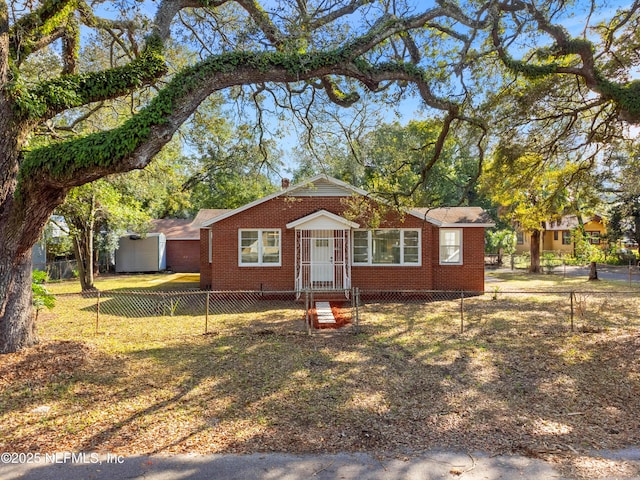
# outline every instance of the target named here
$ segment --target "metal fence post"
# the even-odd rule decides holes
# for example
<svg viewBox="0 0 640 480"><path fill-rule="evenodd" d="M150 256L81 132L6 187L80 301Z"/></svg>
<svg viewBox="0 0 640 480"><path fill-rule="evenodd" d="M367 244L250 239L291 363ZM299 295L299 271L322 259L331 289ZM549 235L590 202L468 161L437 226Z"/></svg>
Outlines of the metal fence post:
<svg viewBox="0 0 640 480"><path fill-rule="evenodd" d="M97 294L96 313L95 332L96 336L98 334L99 330L99 326L100 306L100 296L101 294L99 290Z"/></svg>
<svg viewBox="0 0 640 480"><path fill-rule="evenodd" d="M461 294L460 299L460 333L464 333L464 292L462 289L460 293Z"/></svg>
<svg viewBox="0 0 640 480"><path fill-rule="evenodd" d="M208 332L208 327L209 311L210 297L210 293L208 290L206 293L205 318L205 334L209 333Z"/></svg>
<svg viewBox="0 0 640 480"><path fill-rule="evenodd" d="M309 307L308 312L315 308L314 299L314 293L311 289L310 294ZM313 316L311 313L309 316L309 335L313 334Z"/></svg>
<svg viewBox="0 0 640 480"><path fill-rule="evenodd" d="M572 290L570 293L570 314L571 328L571 332L575 331L574 330L574 293Z"/></svg>
<svg viewBox="0 0 640 480"><path fill-rule="evenodd" d="M355 332L359 334L359 314L360 294L359 287L355 287L354 289L355 311Z"/></svg>
<svg viewBox="0 0 640 480"><path fill-rule="evenodd" d="M305 292L305 299L304 303L305 307L305 322L307 330L308 335L311 335L310 316L310 293L308 289L307 289L303 292Z"/></svg>

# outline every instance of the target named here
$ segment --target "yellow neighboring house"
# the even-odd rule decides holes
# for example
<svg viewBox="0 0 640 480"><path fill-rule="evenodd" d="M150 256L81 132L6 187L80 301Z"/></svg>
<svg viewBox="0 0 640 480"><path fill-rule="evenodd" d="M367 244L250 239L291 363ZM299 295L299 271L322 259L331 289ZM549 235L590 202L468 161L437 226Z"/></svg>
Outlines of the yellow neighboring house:
<svg viewBox="0 0 640 480"><path fill-rule="evenodd" d="M566 215L557 221L545 222L544 228L541 238L541 251L551 251L561 253L574 254L574 245L572 239L572 232L579 227L578 217L575 215ZM597 245L605 246L605 242L603 238L606 233L606 227L601 216L595 215L589 219L583 219L585 231L588 236L592 244ZM530 232L516 231L517 238L516 253L530 252Z"/></svg>

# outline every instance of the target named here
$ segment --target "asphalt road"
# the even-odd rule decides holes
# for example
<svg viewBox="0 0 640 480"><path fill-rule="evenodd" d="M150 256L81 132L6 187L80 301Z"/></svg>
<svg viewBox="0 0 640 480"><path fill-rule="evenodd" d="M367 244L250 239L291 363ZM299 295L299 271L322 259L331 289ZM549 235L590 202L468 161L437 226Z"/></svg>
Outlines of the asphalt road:
<svg viewBox="0 0 640 480"><path fill-rule="evenodd" d="M614 266L599 264L597 268L599 279L606 280L614 280L636 284L640 282L640 267L634 267L618 266ZM566 265L568 266L558 266L553 269L553 275L572 277L583 277L587 278L589 274L589 267ZM496 272L515 271L505 267L497 269L491 268L486 268L486 273ZM517 270L522 272L525 270Z"/></svg>
<svg viewBox="0 0 640 480"><path fill-rule="evenodd" d="M620 266L598 265L597 268L598 278L605 280L615 280L636 283L640 282L640 269L637 267L630 267ZM571 266L561 267L555 267L553 273L556 275L563 275L575 277L588 277L589 273L589 267Z"/></svg>
<svg viewBox="0 0 640 480"><path fill-rule="evenodd" d="M378 458L370 454L304 455L272 454L228 455L198 455L111 457L88 454L74 458L69 454L61 454L30 463L0 464L0 480L22 479L27 480L116 480L123 479L166 480L223 480L276 480L340 479L347 480L421 480L462 478L466 480L495 479L559 479L563 478L551 465L541 460L518 456L501 456L491 457L477 453L471 454L433 451L414 458Z"/></svg>

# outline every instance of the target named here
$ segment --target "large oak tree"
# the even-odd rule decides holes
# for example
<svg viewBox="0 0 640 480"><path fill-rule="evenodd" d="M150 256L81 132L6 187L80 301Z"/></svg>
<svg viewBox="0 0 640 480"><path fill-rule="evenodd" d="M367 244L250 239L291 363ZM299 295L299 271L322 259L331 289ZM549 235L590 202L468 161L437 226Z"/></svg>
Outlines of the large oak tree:
<svg viewBox="0 0 640 480"><path fill-rule="evenodd" d="M358 88L394 96L414 92L426 106L440 112L441 124L427 166L438 157L452 126L463 121L485 133L486 125L474 116L472 90L487 83L478 67L497 59L514 75L539 78L550 75L573 79L585 95L575 114L596 110L595 124L605 117L639 121L637 84L623 75L638 62L632 47L637 44L637 3L602 27L598 43L575 37L559 26L568 7L564 2L482 1L460 5L443 0L432 6L400 0L285 0L260 3L255 0L158 0L152 3L87 3L83 0L1 1L0 6L0 261L0 352L12 352L35 342L31 300L31 250L52 211L63 202L70 189L111 174L144 168L210 94L226 91L236 99L294 107L300 111L320 97L346 107L359 100ZM70 135L39 147L32 138L44 126L50 130L71 125L90 114L93 108L132 94L141 104L115 128L83 136ZM114 67L79 70L78 53L89 29L111 36L114 47ZM37 80L24 75L32 57L52 46L58 49L61 69ZM180 40L199 54L195 61L172 69L165 59L165 50ZM513 53L523 51L515 40L532 32L547 37L549 45L521 58ZM155 8L148 22L135 12L136 7ZM115 5L123 10L105 19L97 15Z"/></svg>

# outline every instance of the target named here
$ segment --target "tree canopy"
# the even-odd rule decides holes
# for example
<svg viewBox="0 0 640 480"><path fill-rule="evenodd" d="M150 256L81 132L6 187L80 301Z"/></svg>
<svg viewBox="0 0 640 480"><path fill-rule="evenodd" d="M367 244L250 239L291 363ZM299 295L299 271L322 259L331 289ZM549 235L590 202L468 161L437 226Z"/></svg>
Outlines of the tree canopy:
<svg viewBox="0 0 640 480"><path fill-rule="evenodd" d="M552 0L537 2L526 0L463 2L440 0L433 4L404 0L161 0L150 2L87 3L83 0L1 1L0 6L0 189L0 352L14 351L35 341L32 322L30 253L52 211L63 202L70 189L112 174L144 168L211 94L221 94L241 112L252 106L254 128L261 145L269 135L268 115L288 110L301 120L328 104L349 107L360 101L367 92L391 106L401 98L413 98L439 118L430 155L423 157L423 168L436 164L452 132L463 127L478 137L473 154L482 165L492 126L486 114L506 102L519 105L537 125L554 129L556 142L548 148L587 149L624 133L625 125L640 123L640 83L632 77L638 65L638 1L614 13L592 2L585 6ZM127 99L131 113L99 131L84 133L75 127L119 99ZM89 54L84 44L95 35L108 40L108 64L79 56ZM525 131L530 127L511 116L513 127ZM565 28L570 19L577 19L582 28ZM168 54L174 49L185 53L177 58Z"/></svg>

